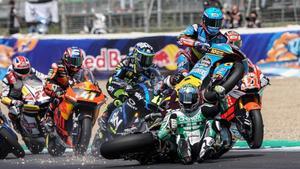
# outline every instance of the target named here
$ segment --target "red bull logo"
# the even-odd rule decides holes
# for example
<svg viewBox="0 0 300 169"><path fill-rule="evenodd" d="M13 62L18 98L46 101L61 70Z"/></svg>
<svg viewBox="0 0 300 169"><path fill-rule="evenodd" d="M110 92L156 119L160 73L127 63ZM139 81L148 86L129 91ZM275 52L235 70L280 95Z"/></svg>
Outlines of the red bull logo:
<svg viewBox="0 0 300 169"><path fill-rule="evenodd" d="M109 70L114 70L120 62L123 57L127 57L125 55L121 55L120 51L117 49L100 48L100 53L99 55L95 57L91 55L87 55L84 60L83 65L85 67L91 70L96 70L100 71Z"/></svg>
<svg viewBox="0 0 300 169"><path fill-rule="evenodd" d="M174 44L170 44L164 47L164 48L157 52L154 58L154 64L158 65L160 67L165 67L167 69L172 71L177 69L177 62L176 64L177 58L177 53L178 53L180 49L175 45Z"/></svg>

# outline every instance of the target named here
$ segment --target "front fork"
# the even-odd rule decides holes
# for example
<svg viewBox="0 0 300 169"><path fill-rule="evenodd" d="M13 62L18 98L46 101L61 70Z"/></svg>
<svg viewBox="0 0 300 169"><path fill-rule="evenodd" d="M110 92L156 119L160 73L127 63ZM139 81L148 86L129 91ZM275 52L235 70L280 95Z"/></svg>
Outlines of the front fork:
<svg viewBox="0 0 300 169"><path fill-rule="evenodd" d="M256 95L250 95L251 97L248 96L248 97L243 98L243 97L239 99L238 104L239 110L238 108L238 113L236 116L237 121L237 125L236 126L241 135L245 138L243 139L248 139L252 134L252 121L250 115L251 110L254 110L261 109L261 106L260 97Z"/></svg>
<svg viewBox="0 0 300 169"><path fill-rule="evenodd" d="M78 116L79 118L79 114L77 115L74 114L73 117L73 121L72 134L71 132L72 136L73 145L77 145L79 138L78 140L80 129L79 122L78 118L79 120Z"/></svg>

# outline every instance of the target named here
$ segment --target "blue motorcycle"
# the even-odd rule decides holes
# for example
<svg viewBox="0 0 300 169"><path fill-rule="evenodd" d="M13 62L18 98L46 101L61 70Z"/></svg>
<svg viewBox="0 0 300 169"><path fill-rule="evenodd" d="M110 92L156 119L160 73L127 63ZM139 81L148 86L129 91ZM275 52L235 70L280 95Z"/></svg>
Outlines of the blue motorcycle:
<svg viewBox="0 0 300 169"><path fill-rule="evenodd" d="M18 138L14 131L12 130L6 117L0 112L0 159L5 159L9 153L13 153L17 158L23 158L25 155L25 153L23 149L19 143L18 142Z"/></svg>

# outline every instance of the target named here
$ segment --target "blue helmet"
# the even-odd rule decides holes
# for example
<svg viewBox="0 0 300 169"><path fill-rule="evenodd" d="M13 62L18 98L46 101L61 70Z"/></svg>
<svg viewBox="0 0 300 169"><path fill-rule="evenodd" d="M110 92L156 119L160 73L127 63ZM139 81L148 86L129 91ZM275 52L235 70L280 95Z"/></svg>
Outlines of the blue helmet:
<svg viewBox="0 0 300 169"><path fill-rule="evenodd" d="M152 63L154 55L155 54L152 46L145 42L138 42L134 47L132 51L132 56L135 57L137 63L139 67L143 68L147 68L151 66L154 63Z"/></svg>
<svg viewBox="0 0 300 169"><path fill-rule="evenodd" d="M211 7L209 8L208 8L204 11L202 19L208 33L212 35L216 35L220 30L222 25L223 14L222 12L219 8Z"/></svg>

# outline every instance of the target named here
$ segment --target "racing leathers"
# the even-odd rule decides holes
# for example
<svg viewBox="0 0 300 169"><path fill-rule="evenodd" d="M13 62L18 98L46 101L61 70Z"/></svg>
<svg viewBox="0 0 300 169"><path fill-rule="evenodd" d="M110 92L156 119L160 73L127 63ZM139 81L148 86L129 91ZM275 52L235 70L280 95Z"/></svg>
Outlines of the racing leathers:
<svg viewBox="0 0 300 169"><path fill-rule="evenodd" d="M178 44L186 47L185 50L181 50L178 54L177 65L177 69L178 73L174 76L170 76L170 80L168 80L169 86L177 84L184 77L185 77L194 66L197 62L197 61L203 57L205 53L209 51L210 46L214 43L225 43L227 42L227 38L220 32L215 35L211 35L206 32L202 24L194 24L189 26L179 35L178 40Z"/></svg>
<svg viewBox="0 0 300 169"><path fill-rule="evenodd" d="M39 72L33 68L31 68L31 70L28 76L27 76L23 79L18 77L14 74L12 69L9 68L9 70L5 76L2 81L2 91L1 102L7 106L9 110L9 111L8 115L12 122L14 127L18 132L23 132L19 130L21 129L20 125L20 121L19 117L20 113L20 108L23 104L22 88L24 79L33 77L31 76L33 76L38 79L44 82L44 81L46 77L43 73Z"/></svg>
<svg viewBox="0 0 300 169"><path fill-rule="evenodd" d="M58 63L54 63L52 64L47 77L46 80L44 88L45 93L52 98L52 100L47 111L46 116L46 123L52 123L53 117L53 113L55 109L59 104L61 102L61 98L62 96L65 92L68 87L75 82L75 81L74 77L76 73L69 73L66 67L60 62ZM50 128L51 126L53 124L50 124Z"/></svg>
<svg viewBox="0 0 300 169"><path fill-rule="evenodd" d="M214 150L213 147L217 133L219 132L216 126L217 121L214 120L214 118L220 111L219 106L209 105L211 104L203 103L199 108L194 111L189 113L185 113L183 109L170 110L165 117L163 121L160 129L158 133L159 139L172 141L171 137L174 136L176 137L176 141L178 156L184 164L189 164L196 160L201 161L209 157ZM200 145L200 141L203 136L204 140L202 145Z"/></svg>
<svg viewBox="0 0 300 169"><path fill-rule="evenodd" d="M113 102L108 105L101 118L100 119L99 123L102 129L106 129L106 124L109 117L113 110L117 108L119 106L126 100L128 96L125 89L129 89L136 84L145 82L147 81L151 83L151 85L155 85L156 83L162 79L161 76L160 72L156 65L154 65L154 64L147 68L139 68L136 64L134 58L130 56L125 57L127 58L122 59L112 76L109 79L106 87L108 92L110 96L114 99Z"/></svg>

